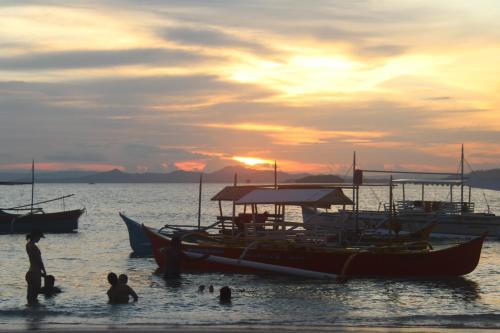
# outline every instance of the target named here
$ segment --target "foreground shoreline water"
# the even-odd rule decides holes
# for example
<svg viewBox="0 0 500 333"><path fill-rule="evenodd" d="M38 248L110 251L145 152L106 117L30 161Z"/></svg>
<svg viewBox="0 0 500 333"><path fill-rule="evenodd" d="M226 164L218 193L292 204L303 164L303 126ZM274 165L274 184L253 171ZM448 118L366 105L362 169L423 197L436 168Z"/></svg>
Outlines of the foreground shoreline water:
<svg viewBox="0 0 500 333"><path fill-rule="evenodd" d="M117 212L122 211L154 227L161 227L164 223L181 224L196 220L197 212L198 186L185 184L164 186L136 185L41 185L41 194L53 196L74 193L81 205L87 207L87 214L82 216L78 233L70 234L49 234L39 243L48 272L56 277L56 284L64 292L53 298L40 298L42 306L36 309L26 308L26 282L24 277L28 268L24 235L3 235L0 244L2 260L0 303L0 330L23 332L27 330L54 331L142 331L201 332L224 331L231 332L260 331L307 332L311 331L426 332L435 327L435 331L461 332L500 329L499 284L500 242L490 241L485 242L479 265L475 271L462 278L452 279L354 279L342 284L276 275L224 274L219 273L185 274L178 283L169 283L155 273L157 266L153 258L132 257L127 231ZM139 302L125 306L112 306L106 303L108 286L106 275L111 271L128 274L131 285L141 298ZM208 184L204 187L201 225L209 225L218 212L217 204L210 204L210 199L221 187ZM215 294L197 292L201 284L218 288L227 285L235 288L232 306L221 306ZM500 192L490 192L489 204L493 212L500 213ZM22 200L22 193L20 189L4 197L5 205L14 205ZM369 207L377 207L378 202L369 192L360 195L360 202ZM480 211L487 206L479 192L472 192ZM378 198L385 198L387 194L380 188L374 188ZM442 188L435 188L428 195L442 196ZM301 211L290 211L289 217L300 219ZM53 203L47 211L61 210L58 204ZM442 246L462 241L444 240ZM418 195L418 187L413 193L408 188L406 194ZM49 199L41 195L40 200Z"/></svg>
<svg viewBox="0 0 500 333"><path fill-rule="evenodd" d="M122 333L136 332L141 333L157 332L176 333L245 333L298 333L321 332L344 333L356 332L359 333L449 333L463 333L467 332L480 333L489 333L498 332L498 329L480 328L461 328L439 327L379 327L357 326L321 327L307 326L309 327L269 326L246 326L242 327L220 326L203 327L186 325L188 326L163 327L162 325L154 326L136 326L132 325L122 326L116 326L110 325L105 328L101 326L97 327L91 326L74 328L75 326L45 328L15 329L0 329L0 333L27 332L36 331L40 333L57 333L61 332L84 333L92 332L101 333Z"/></svg>

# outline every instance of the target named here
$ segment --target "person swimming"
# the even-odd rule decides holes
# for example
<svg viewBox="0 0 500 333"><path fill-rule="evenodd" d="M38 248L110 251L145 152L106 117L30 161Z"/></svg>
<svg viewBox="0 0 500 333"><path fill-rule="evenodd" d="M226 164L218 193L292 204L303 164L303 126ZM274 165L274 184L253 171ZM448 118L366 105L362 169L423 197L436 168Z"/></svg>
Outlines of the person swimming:
<svg viewBox="0 0 500 333"><path fill-rule="evenodd" d="M52 275L46 275L44 278L44 285L40 290L39 294L44 294L46 297L50 297L62 292L61 289L55 286L55 277Z"/></svg>
<svg viewBox="0 0 500 333"><path fill-rule="evenodd" d="M119 278L118 276L119 286L121 288L123 286L127 295L127 303L128 301L128 296L131 296L134 302L138 301L138 296L134 290L127 284L128 282L128 276L125 274L120 274Z"/></svg>
<svg viewBox="0 0 500 333"><path fill-rule="evenodd" d="M38 294L40 293L41 285L41 278L46 275L46 271L43 263L40 250L36 244L41 238L45 238L42 232L38 230L33 230L30 234L26 235L26 240L28 240L26 247L26 251L28 255L29 259L30 265L29 269L25 276L27 283L27 299L28 305L34 305L38 304Z"/></svg>
<svg viewBox="0 0 500 333"><path fill-rule="evenodd" d="M220 293L219 300L221 304L226 304L231 303L231 289L227 286L225 286L220 289Z"/></svg>

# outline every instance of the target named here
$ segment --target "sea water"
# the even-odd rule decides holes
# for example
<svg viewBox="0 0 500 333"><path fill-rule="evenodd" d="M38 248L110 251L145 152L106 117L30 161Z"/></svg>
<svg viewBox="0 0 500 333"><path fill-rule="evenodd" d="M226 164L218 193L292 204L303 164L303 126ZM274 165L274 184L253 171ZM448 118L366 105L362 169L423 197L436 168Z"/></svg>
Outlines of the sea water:
<svg viewBox="0 0 500 333"><path fill-rule="evenodd" d="M352 279L345 283L272 275L263 276L213 273L207 274L184 274L180 281L166 282L156 272L157 266L153 258L139 258L132 256L126 228L117 213L124 212L130 217L153 227L160 227L166 224L196 224L198 209L198 184L37 184L36 199L40 201L72 193L76 196L63 202L45 204L46 211L85 207L87 212L81 217L78 232L71 234L47 234L39 244L48 274L53 274L63 293L49 299L39 296L41 306L34 308L26 307L26 283L24 277L28 267L24 235L0 235L0 327L21 329L58 328L74 325L103 328L140 325L153 325L157 327L176 327L186 325L209 327L227 326L236 327L261 326L300 327L368 326L395 327L433 326L444 327L500 328L500 241L489 241L485 243L479 264L475 271L461 278L441 279ZM106 293L108 286L106 276L110 271L128 274L130 284L140 297L138 302L126 305L108 305ZM214 222L219 209L217 203L209 200L224 184L203 184L201 225L208 225ZM500 214L500 192L473 189L472 198L478 211L490 210L496 214ZM30 202L30 187L3 187L0 206L7 207ZM386 188L362 188L360 200L361 207L375 209L389 198ZM220 305L217 298L219 288L227 285L233 289L233 299L230 305ZM428 188L426 194L429 200L450 198L447 189L439 188ZM288 209L287 219L300 220L300 210ZM420 196L420 188L407 189L406 196ZM203 293L196 292L201 284L208 286ZM207 292L210 283L216 288L214 293ZM231 206L224 206L226 213L230 214ZM446 240L451 244L458 240Z"/></svg>

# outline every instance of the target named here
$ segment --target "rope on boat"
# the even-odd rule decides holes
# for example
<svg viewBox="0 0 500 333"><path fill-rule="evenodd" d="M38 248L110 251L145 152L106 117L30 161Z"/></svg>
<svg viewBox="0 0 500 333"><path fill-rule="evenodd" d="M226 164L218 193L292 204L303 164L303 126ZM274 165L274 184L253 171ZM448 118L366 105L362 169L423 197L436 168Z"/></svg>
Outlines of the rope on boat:
<svg viewBox="0 0 500 333"><path fill-rule="evenodd" d="M40 204L47 203L55 201L74 196L74 194L69 194L71 195L67 195L60 197L44 201L38 202L31 204L32 203L28 204L14 207L6 208L1 208L4 210L14 210L34 205L38 205Z"/></svg>
<svg viewBox="0 0 500 333"><path fill-rule="evenodd" d="M353 253L348 257L348 258L344 264L342 269L341 272L337 278L337 279L339 282L343 282L347 281L347 279L346 272L352 261L355 257L362 253L366 253L368 251L361 251Z"/></svg>

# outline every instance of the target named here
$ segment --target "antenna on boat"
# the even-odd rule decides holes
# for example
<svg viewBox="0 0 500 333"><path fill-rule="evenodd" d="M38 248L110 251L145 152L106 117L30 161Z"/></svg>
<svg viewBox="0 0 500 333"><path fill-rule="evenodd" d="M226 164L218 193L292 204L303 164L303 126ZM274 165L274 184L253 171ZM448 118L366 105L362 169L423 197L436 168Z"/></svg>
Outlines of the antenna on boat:
<svg viewBox="0 0 500 333"><path fill-rule="evenodd" d="M201 228L201 209L202 191L202 184L203 172L200 173L199 185L198 210L198 230L202 229Z"/></svg>
<svg viewBox="0 0 500 333"><path fill-rule="evenodd" d="M274 189L277 189L278 188L277 183L277 163L275 159L274 164Z"/></svg>
<svg viewBox="0 0 500 333"><path fill-rule="evenodd" d="M32 161L32 180L31 199L31 214L33 213L34 197L34 183L35 185L34 176L34 158Z"/></svg>

